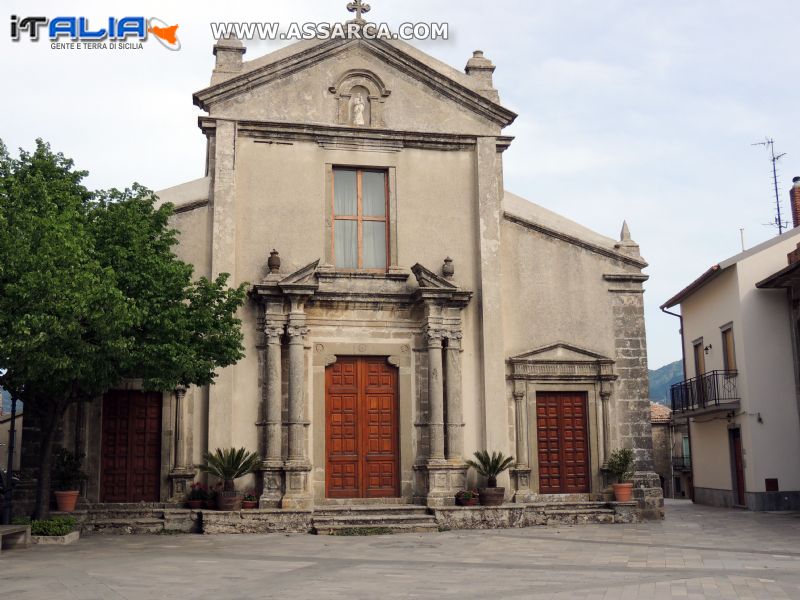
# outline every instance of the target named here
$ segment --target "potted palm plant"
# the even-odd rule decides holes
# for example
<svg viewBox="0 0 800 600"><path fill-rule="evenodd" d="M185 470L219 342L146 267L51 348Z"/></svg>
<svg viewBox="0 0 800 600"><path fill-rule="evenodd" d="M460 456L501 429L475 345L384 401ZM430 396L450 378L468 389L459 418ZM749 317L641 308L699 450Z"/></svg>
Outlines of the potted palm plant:
<svg viewBox="0 0 800 600"><path fill-rule="evenodd" d="M217 509L225 511L241 510L243 494L235 490L234 480L252 472L260 465L260 457L254 452L247 452L245 448L233 448L221 449L217 448L213 453L206 453L204 457L206 464L199 466L200 470L215 476L223 482L223 486L217 495Z"/></svg>
<svg viewBox="0 0 800 600"><path fill-rule="evenodd" d="M481 506L497 506L503 503L505 492L505 488L497 487L497 476L499 475L511 466L514 460L511 456L505 457L502 452L494 452L490 455L485 449L474 453L475 460L467 460L467 465L476 469L476 471L487 479L487 487L479 489L479 498Z"/></svg>
<svg viewBox="0 0 800 600"><path fill-rule="evenodd" d="M55 489L54 493L59 511L66 512L74 512L79 494L81 482L87 476L81 471L82 456L71 452L63 448L59 448L54 455L51 470L51 476Z"/></svg>
<svg viewBox="0 0 800 600"><path fill-rule="evenodd" d="M607 470L616 476L617 482L613 486L616 501L621 502L627 502L631 500L633 488L633 484L630 480L632 477L633 460L634 458L632 449L626 448L622 448L612 452L609 457L607 463Z"/></svg>

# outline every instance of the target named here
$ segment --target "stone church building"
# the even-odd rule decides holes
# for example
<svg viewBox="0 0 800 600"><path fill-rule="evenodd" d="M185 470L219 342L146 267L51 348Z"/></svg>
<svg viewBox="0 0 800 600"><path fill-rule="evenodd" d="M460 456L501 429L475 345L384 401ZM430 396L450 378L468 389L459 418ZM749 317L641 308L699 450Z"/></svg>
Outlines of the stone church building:
<svg viewBox="0 0 800 600"><path fill-rule="evenodd" d="M502 104L493 83L494 64L478 50L459 71L402 42L350 40L303 41L245 62L242 42L225 38L214 45L215 64L210 86L194 94L194 103L205 112L198 124L207 141L206 176L159 192L161 200L175 204L174 226L180 231L179 256L208 278L229 272L233 283L248 282L252 288L242 314L246 358L221 372L215 385L154 396L131 389L114 391L85 410L81 436L90 460L89 501L99 502L165 501L182 497L205 450L242 445L264 456L260 474L239 484L256 487L263 507L308 509L327 500L359 502L377 497L432 506L451 505L456 491L483 484L464 462L479 448L514 456L514 467L500 479L510 502L601 497L609 480L602 467L611 451L622 446L636 449L636 491L641 507L660 514L660 490L653 470L643 304L644 260L625 225L620 240L610 239L504 190L503 154L514 141L503 133L517 115ZM133 445L115 430L139 426Z"/></svg>

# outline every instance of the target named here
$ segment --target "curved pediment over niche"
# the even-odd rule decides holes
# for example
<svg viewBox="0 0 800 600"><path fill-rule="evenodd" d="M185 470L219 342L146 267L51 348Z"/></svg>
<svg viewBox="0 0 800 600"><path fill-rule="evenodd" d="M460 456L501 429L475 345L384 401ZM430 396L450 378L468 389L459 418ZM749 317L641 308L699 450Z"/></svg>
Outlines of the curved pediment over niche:
<svg viewBox="0 0 800 600"><path fill-rule="evenodd" d="M562 342L558 342L511 357L507 360L510 370L509 375L511 379L549 380L569 381L584 381L613 380L617 377L614 373L614 360L597 352Z"/></svg>
<svg viewBox="0 0 800 600"><path fill-rule="evenodd" d="M361 69L352 69L345 72L333 86L329 87L329 92L333 94L336 100L338 108L338 123L358 127L384 127L384 105L391 92L377 75L370 71Z"/></svg>

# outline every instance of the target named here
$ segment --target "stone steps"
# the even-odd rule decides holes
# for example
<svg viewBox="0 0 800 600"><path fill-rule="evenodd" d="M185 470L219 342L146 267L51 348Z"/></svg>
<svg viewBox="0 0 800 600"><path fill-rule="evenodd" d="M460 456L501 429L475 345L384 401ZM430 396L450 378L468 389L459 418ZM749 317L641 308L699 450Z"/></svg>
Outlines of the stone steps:
<svg viewBox="0 0 800 600"><path fill-rule="evenodd" d="M380 506L411 505L411 499L402 498L369 498L347 499L331 499L329 498L317 500L315 504L315 510L322 508L341 506L345 507L368 506Z"/></svg>
<svg viewBox="0 0 800 600"><path fill-rule="evenodd" d="M408 505L354 505L337 507L325 506L316 508L312 517L312 529L314 533L325 535L366 535L372 533L429 532L438 531L438 525L435 519L424 506Z"/></svg>

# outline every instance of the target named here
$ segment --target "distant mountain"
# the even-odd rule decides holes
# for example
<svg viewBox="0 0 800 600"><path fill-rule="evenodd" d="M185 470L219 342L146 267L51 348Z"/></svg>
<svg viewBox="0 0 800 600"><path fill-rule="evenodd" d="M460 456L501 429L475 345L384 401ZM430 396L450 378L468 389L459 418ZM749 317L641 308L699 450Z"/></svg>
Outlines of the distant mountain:
<svg viewBox="0 0 800 600"><path fill-rule="evenodd" d="M649 371L650 399L665 405L670 405L669 393L671 385L679 382L683 380L683 374L682 361L679 360L663 366L658 369Z"/></svg>

